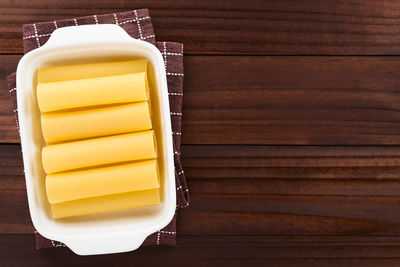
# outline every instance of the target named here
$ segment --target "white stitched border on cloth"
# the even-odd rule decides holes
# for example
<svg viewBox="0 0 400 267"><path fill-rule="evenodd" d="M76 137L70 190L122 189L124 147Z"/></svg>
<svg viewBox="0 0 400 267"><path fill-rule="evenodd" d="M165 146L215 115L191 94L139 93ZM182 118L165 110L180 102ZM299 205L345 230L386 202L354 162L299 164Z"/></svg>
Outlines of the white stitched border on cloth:
<svg viewBox="0 0 400 267"><path fill-rule="evenodd" d="M118 20L117 15L118 14L114 13L113 14L115 20L115 24L118 25L119 25L119 21Z"/></svg>
<svg viewBox="0 0 400 267"><path fill-rule="evenodd" d="M183 56L183 54L182 53L178 53L168 52L165 54L175 56Z"/></svg>
<svg viewBox="0 0 400 267"><path fill-rule="evenodd" d="M189 206L189 204L187 203L183 205L179 205L179 204L175 207L180 208L185 208Z"/></svg>
<svg viewBox="0 0 400 267"><path fill-rule="evenodd" d="M33 24L35 35L36 40L38 47L41 47L39 38L37 29L36 24Z"/></svg>
<svg viewBox="0 0 400 267"><path fill-rule="evenodd" d="M155 38L155 35L150 35L142 38L144 39L142 40L145 40L151 38Z"/></svg>
<svg viewBox="0 0 400 267"><path fill-rule="evenodd" d="M135 18L136 16L136 21L138 28L140 39L144 40L143 39L143 36L141 27L139 19L137 12L137 10L134 10Z"/></svg>
<svg viewBox="0 0 400 267"><path fill-rule="evenodd" d="M116 19L116 15L114 12L115 16L114 16L117 25L123 25L129 23L134 23L134 22L138 23L138 22L143 20L150 19L150 17L148 16L143 17L135 19L128 20L123 22L119 22L117 18ZM24 41L25 40L33 38L37 38L49 36L51 35L51 33L43 34L38 34L36 26L36 24L34 24L34 26L35 34L23 37ZM146 40L144 39L154 38L155 36L156 35L151 35L144 37L143 36L141 32L141 26L140 29L139 34L141 35L141 39ZM97 25L98 23L98 19L96 15L93 16L96 22ZM76 18L73 19L75 25L78 26L78 23ZM40 44L38 38L37 40L36 40L40 48ZM56 21L52 22L56 25L57 22Z"/></svg>
<svg viewBox="0 0 400 267"><path fill-rule="evenodd" d="M132 23L136 22L137 23L138 21L147 20L145 19L150 19L150 17L148 16L144 16L146 17L137 18L121 22L118 23L118 25L123 25L128 23Z"/></svg>
<svg viewBox="0 0 400 267"><path fill-rule="evenodd" d="M36 38L36 35L35 33L34 35L30 35L30 36L23 37L24 40L32 38ZM49 36L52 34L50 33L48 34L43 34L37 35L37 37L44 37Z"/></svg>
<svg viewBox="0 0 400 267"><path fill-rule="evenodd" d="M167 57L166 46L166 42L163 42L163 51L164 63L165 69L167 72Z"/></svg>
<svg viewBox="0 0 400 267"><path fill-rule="evenodd" d="M184 74L182 73L176 73L168 72L165 74L172 76L184 76Z"/></svg>
<svg viewBox="0 0 400 267"><path fill-rule="evenodd" d="M183 93L176 93L172 92L167 94L170 94L168 95L175 96L183 96Z"/></svg>
<svg viewBox="0 0 400 267"><path fill-rule="evenodd" d="M177 233L174 231L168 231L160 230L159 232L167 234L172 234L173 235Z"/></svg>
<svg viewBox="0 0 400 267"><path fill-rule="evenodd" d="M176 190L183 190L183 187L182 186L178 186L180 187L176 188ZM189 190L187 189L185 189L184 192L189 192Z"/></svg>
<svg viewBox="0 0 400 267"><path fill-rule="evenodd" d="M66 245L62 243L58 242L56 243L52 240L50 240L52 244L53 247L66 247Z"/></svg>
<svg viewBox="0 0 400 267"><path fill-rule="evenodd" d="M157 244L158 246L160 243L160 233L161 235L160 231L157 231L157 242L156 240Z"/></svg>

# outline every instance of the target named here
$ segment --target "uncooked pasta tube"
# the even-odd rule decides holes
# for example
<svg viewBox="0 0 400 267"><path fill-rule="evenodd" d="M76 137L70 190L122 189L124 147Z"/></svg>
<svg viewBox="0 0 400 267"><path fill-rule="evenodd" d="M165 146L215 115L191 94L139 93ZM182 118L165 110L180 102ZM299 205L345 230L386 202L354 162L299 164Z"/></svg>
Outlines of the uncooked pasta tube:
<svg viewBox="0 0 400 267"><path fill-rule="evenodd" d="M64 202L55 204L51 204L51 208L52 214L54 219L60 218L99 213L120 210L144 207L158 205L160 202L159 188L150 190L131 192L97 197Z"/></svg>
<svg viewBox="0 0 400 267"><path fill-rule="evenodd" d="M46 190L48 199L51 204L106 195L154 189L159 188L159 182L157 164L157 160L148 160L127 164L117 165L108 167L69 172L47 175L46 180Z"/></svg>
<svg viewBox="0 0 400 267"><path fill-rule="evenodd" d="M153 130L140 132L90 139L80 141L58 144L47 146L42 149L42 161L45 172L49 174L77 169L122 162L150 159L156 158L157 154L156 143Z"/></svg>
<svg viewBox="0 0 400 267"><path fill-rule="evenodd" d="M42 83L62 81L71 80L93 78L97 77L119 75L132 73L145 72L147 71L147 59L138 59L136 60L132 60L112 62L107 62L87 64L67 65L61 66L43 67L38 70L38 83Z"/></svg>
<svg viewBox="0 0 400 267"><path fill-rule="evenodd" d="M46 143L50 143L61 142L79 139L90 138L109 135L148 130L152 128L150 110L148 102L139 102L130 104L120 105L102 108L83 110L70 112L52 113L42 113L41 117L42 131Z"/></svg>
<svg viewBox="0 0 400 267"><path fill-rule="evenodd" d="M74 80L63 81L44 83L39 83L37 87L37 96L39 107L42 112L49 112L61 110L105 105L123 103L146 101L149 99L149 94L146 73L142 72L139 73L129 74Z"/></svg>

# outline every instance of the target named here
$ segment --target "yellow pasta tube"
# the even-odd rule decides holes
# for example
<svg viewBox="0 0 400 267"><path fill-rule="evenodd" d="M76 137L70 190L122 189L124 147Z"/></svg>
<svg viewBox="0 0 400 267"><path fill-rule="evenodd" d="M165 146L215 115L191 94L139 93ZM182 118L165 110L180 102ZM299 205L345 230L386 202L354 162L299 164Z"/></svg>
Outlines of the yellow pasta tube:
<svg viewBox="0 0 400 267"><path fill-rule="evenodd" d="M48 174L82 168L90 167L127 161L132 161L156 158L157 155L155 138L153 130L147 131L111 136L59 144L47 146L42 149L42 161L45 172Z"/></svg>
<svg viewBox="0 0 400 267"><path fill-rule="evenodd" d="M60 218L92 214L120 210L137 208L158 205L160 202L159 188L150 190L131 192L119 194L96 197L65 202L55 204L51 204L51 208L52 214L54 219Z"/></svg>
<svg viewBox="0 0 400 267"><path fill-rule="evenodd" d="M42 130L44 138L47 143L51 143L103 136L110 135L132 132L148 130L152 128L149 105L148 102L135 103L101 108L59 113L42 113L41 118Z"/></svg>
<svg viewBox="0 0 400 267"><path fill-rule="evenodd" d="M128 192L135 191L139 191L159 188L157 162L156 160L147 160L133 163L100 168L54 174L46 175L46 190L48 199L51 204L74 200Z"/></svg>
<svg viewBox="0 0 400 267"><path fill-rule="evenodd" d="M92 78L106 76L119 75L132 73L145 72L147 71L147 59L138 59L134 60L111 62L98 63L86 64L70 65L47 67L43 67L38 70L38 83L42 83L62 81L71 80Z"/></svg>
<svg viewBox="0 0 400 267"><path fill-rule="evenodd" d="M140 73L128 74L113 76L109 76L85 79L64 81L45 83L39 83L37 87L37 96L39 107L42 112L48 112L69 109L112 104L147 101L149 96L146 73L142 72Z"/></svg>

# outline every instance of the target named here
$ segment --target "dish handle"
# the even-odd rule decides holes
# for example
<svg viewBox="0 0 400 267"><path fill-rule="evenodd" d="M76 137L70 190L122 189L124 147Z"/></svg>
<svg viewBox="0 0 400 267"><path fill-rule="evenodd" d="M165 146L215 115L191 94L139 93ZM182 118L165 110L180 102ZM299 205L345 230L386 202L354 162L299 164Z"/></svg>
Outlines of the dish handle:
<svg viewBox="0 0 400 267"><path fill-rule="evenodd" d="M120 253L125 252L132 251L140 247L148 235L141 233L139 234L124 234L113 236L94 236L89 239L82 239L76 238L66 239L62 241L63 243L75 253L79 255L94 255L103 254Z"/></svg>
<svg viewBox="0 0 400 267"><path fill-rule="evenodd" d="M59 47L81 44L83 43L85 44L96 43L120 40L120 41L133 40L140 42L142 41L132 38L122 27L114 24L95 24L93 25L89 25L69 26L56 29L51 35L49 39L43 46L48 48Z"/></svg>

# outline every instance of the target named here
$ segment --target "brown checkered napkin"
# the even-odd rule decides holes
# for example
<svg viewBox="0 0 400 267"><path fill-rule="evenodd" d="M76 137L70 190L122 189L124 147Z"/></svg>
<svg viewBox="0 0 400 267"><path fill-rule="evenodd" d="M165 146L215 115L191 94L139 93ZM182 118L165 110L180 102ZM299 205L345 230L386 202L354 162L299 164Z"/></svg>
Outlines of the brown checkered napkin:
<svg viewBox="0 0 400 267"><path fill-rule="evenodd" d="M89 24L116 24L122 27L128 34L134 38L147 41L157 46L164 58L167 77L173 135L176 185L177 199L177 210L189 206L189 195L185 177L180 160L180 149L181 127L183 88L183 45L179 43L169 42L156 42L153 28L149 14L148 9L140 9L126 12L101 15L97 15L65 20L28 24L23 26L23 30L24 52L26 53L41 46L46 43L52 33L55 29L67 26L73 26ZM176 241L176 213L173 220L164 228L151 235L144 241L143 245L147 246L152 245L175 245ZM8 86L11 96L18 126L15 72L7 77ZM45 238L35 231L37 248L58 247L66 246L56 241L50 240Z"/></svg>

